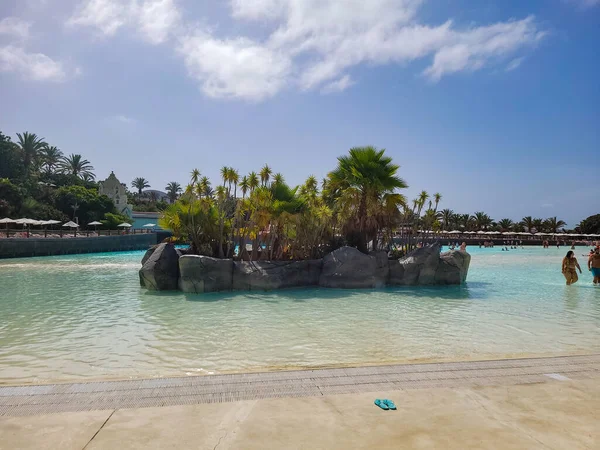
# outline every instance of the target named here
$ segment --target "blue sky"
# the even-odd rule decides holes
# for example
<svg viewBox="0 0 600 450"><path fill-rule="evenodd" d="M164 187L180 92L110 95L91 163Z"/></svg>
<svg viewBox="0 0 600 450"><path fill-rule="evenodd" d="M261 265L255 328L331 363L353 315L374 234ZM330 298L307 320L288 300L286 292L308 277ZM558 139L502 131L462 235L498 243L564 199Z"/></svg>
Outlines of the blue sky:
<svg viewBox="0 0 600 450"><path fill-rule="evenodd" d="M442 206L461 212L488 211L494 218L556 215L572 225L591 214L600 213L598 158L600 154L600 58L596 57L600 40L600 0L369 0L211 0L2 0L0 7L0 130L14 137L16 132L32 130L67 153L80 153L92 162L101 180L113 170L128 185L135 176L147 177L154 189L163 189L169 180L185 184L193 167L216 181L221 165L233 166L243 173L259 169L266 161L291 184L300 183L310 173L322 178L350 147L371 144L385 149L401 167L400 174L411 185L407 193L410 200L422 189L443 194Z"/></svg>

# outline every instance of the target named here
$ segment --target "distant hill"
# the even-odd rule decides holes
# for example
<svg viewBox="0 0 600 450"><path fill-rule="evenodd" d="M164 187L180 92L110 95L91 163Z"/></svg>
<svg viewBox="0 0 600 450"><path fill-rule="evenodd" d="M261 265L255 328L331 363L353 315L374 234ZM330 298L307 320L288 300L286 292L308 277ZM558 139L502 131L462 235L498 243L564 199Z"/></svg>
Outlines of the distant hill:
<svg viewBox="0 0 600 450"><path fill-rule="evenodd" d="M150 189L148 190L144 190L143 192L143 196L150 197L151 197L153 193L155 195L157 200L159 201L164 200L164 201L168 201L168 197L166 193L162 191Z"/></svg>

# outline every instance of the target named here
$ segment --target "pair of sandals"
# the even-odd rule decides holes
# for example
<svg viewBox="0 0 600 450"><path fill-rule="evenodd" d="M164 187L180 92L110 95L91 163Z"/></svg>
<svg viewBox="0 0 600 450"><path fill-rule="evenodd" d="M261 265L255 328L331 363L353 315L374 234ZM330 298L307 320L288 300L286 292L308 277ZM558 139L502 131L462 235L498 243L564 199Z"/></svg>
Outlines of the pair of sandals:
<svg viewBox="0 0 600 450"><path fill-rule="evenodd" d="M375 399L374 404L384 410L397 410L396 406L392 400L386 399Z"/></svg>

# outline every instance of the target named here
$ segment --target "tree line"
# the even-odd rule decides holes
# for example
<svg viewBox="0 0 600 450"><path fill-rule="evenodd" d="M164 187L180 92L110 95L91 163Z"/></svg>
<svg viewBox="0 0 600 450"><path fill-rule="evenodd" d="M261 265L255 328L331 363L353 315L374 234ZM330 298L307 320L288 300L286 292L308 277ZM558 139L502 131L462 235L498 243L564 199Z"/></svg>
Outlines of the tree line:
<svg viewBox="0 0 600 450"><path fill-rule="evenodd" d="M119 223L130 220L117 212L111 199L104 195L99 195L92 164L80 154L72 154L65 156L62 151L34 133L25 132L16 134L17 139L14 143L10 137L0 132L0 216L14 218L53 219L65 222L77 218L82 225L98 220L102 221L107 228L115 228Z"/></svg>

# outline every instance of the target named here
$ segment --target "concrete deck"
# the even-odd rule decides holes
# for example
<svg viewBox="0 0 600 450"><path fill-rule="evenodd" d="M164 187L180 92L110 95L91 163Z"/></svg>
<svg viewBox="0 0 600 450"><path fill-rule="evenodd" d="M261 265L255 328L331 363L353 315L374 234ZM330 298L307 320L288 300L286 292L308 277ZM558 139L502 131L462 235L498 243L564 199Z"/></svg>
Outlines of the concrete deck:
<svg viewBox="0 0 600 450"><path fill-rule="evenodd" d="M17 416L67 412L231 402L270 398L323 396L340 394L403 390L418 388L450 388L538 383L550 380L570 380L596 378L600 377L600 354L593 355L469 362L394 365L330 369L167 378L22 386L0 387L0 416Z"/></svg>
<svg viewBox="0 0 600 450"><path fill-rule="evenodd" d="M526 450L563 450L596 449L600 447L600 384L598 380L560 381L548 377L548 382L522 385L396 390L367 393L297 398L281 398L214 404L76 412L20 417L0 417L0 449L42 450L155 449L196 449L216 450L239 449L257 450L282 449L422 449L459 450L475 449ZM399 411L383 411L372 404L376 397L394 399Z"/></svg>

